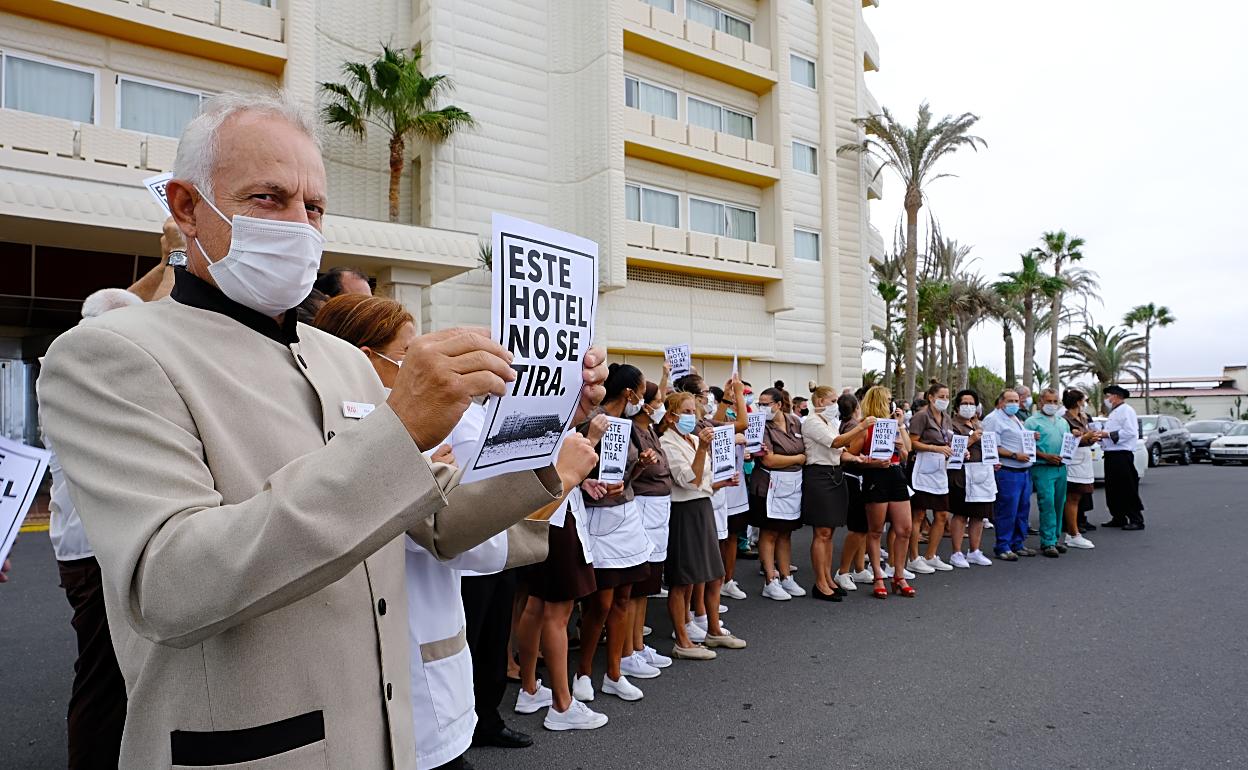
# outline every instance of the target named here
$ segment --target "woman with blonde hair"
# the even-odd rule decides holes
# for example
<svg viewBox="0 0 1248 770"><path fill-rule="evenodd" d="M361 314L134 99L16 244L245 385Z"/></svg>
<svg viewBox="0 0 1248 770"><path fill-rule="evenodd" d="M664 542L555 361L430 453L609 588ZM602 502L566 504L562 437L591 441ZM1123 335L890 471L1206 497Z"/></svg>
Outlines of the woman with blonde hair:
<svg viewBox="0 0 1248 770"><path fill-rule="evenodd" d="M888 592L884 585L885 575L880 562L881 539L885 518L889 521L895 541L894 558L901 559L910 537L912 525L908 486L902 466L911 449L910 439L903 423L904 411L891 400L891 392L883 386L873 386L865 395L861 404L865 432L852 441L848 449L853 454L869 457L877 420L897 419L898 427L892 456L888 459L871 460L863 465L863 495L869 523L868 550L874 575L873 596L882 599L887 598ZM907 597L915 597L915 591L907 582L899 565L892 580L892 592Z"/></svg>

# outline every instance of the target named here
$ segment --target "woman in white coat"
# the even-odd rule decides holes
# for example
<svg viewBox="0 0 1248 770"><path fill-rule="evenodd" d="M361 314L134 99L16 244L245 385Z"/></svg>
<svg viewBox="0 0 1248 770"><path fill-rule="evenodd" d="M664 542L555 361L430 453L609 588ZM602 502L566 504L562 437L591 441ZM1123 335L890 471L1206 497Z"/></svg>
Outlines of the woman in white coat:
<svg viewBox="0 0 1248 770"><path fill-rule="evenodd" d="M997 491L994 466L983 464L980 440L984 432L979 417L980 398L974 390L967 389L957 393L955 411L951 421L953 434L968 437L967 455L961 468L948 470L950 508L952 515L950 526L953 552L950 563L955 568L965 569L972 565L991 566L993 562L982 553L981 545L985 519L992 514ZM970 536L970 552L963 553L962 546L968 527Z"/></svg>
<svg viewBox="0 0 1248 770"><path fill-rule="evenodd" d="M1081 534L1078 524L1081 503L1083 496L1092 494L1094 489L1094 472L1091 445L1107 435L1091 428L1086 411L1086 395L1078 389L1070 388L1063 395L1063 404L1066 409L1064 416L1077 443L1071 460L1067 466L1067 494L1064 512L1065 544L1068 548L1091 549L1095 547L1092 542Z"/></svg>

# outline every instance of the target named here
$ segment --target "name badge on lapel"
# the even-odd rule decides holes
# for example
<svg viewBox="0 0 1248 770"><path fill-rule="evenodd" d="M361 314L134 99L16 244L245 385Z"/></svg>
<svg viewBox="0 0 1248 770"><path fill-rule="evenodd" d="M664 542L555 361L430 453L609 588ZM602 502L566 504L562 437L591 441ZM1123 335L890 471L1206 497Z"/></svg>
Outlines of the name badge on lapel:
<svg viewBox="0 0 1248 770"><path fill-rule="evenodd" d="M343 417L351 419L361 419L369 415L376 408L374 404L348 401L343 401L342 406Z"/></svg>

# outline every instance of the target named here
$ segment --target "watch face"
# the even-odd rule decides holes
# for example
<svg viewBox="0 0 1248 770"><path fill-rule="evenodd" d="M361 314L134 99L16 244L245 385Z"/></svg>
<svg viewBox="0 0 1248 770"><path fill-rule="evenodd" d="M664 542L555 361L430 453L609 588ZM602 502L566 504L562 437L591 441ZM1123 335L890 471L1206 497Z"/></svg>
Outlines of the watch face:
<svg viewBox="0 0 1248 770"><path fill-rule="evenodd" d="M167 264L172 267L186 267L188 260L187 255L185 251L175 250L169 253Z"/></svg>

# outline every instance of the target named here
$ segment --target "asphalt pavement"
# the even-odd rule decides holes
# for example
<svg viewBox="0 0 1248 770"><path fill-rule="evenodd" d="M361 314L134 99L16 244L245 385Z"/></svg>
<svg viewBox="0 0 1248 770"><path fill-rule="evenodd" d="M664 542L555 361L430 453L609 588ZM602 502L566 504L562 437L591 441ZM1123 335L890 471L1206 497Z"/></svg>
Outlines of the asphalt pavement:
<svg viewBox="0 0 1248 770"><path fill-rule="evenodd" d="M952 767L1179 768L1248 766L1248 607L1241 574L1246 532L1248 467L1172 466L1150 469L1143 484L1147 529L1139 533L1101 529L1089 535L1097 549L916 578L917 599L874 600L861 589L839 605L800 598L783 604L761 598L757 562L740 562L737 577L751 597L730 604L724 623L750 644L747 650L722 652L715 662L678 662L657 679L636 682L647 695L634 704L600 694L592 706L611 717L608 726L593 732L548 733L541 727L541 715L510 715L514 686L503 703L511 726L535 734L536 746L522 750L471 750L469 758L480 770L542 768L907 768ZM64 768L64 717L75 647L46 534L27 534L15 547L13 581L0 587L0 768ZM651 601L652 644L664 652L671 644L661 602ZM794 540L799 582L809 589L808 531ZM1092 522L1106 520L1103 495L1098 489Z"/></svg>

